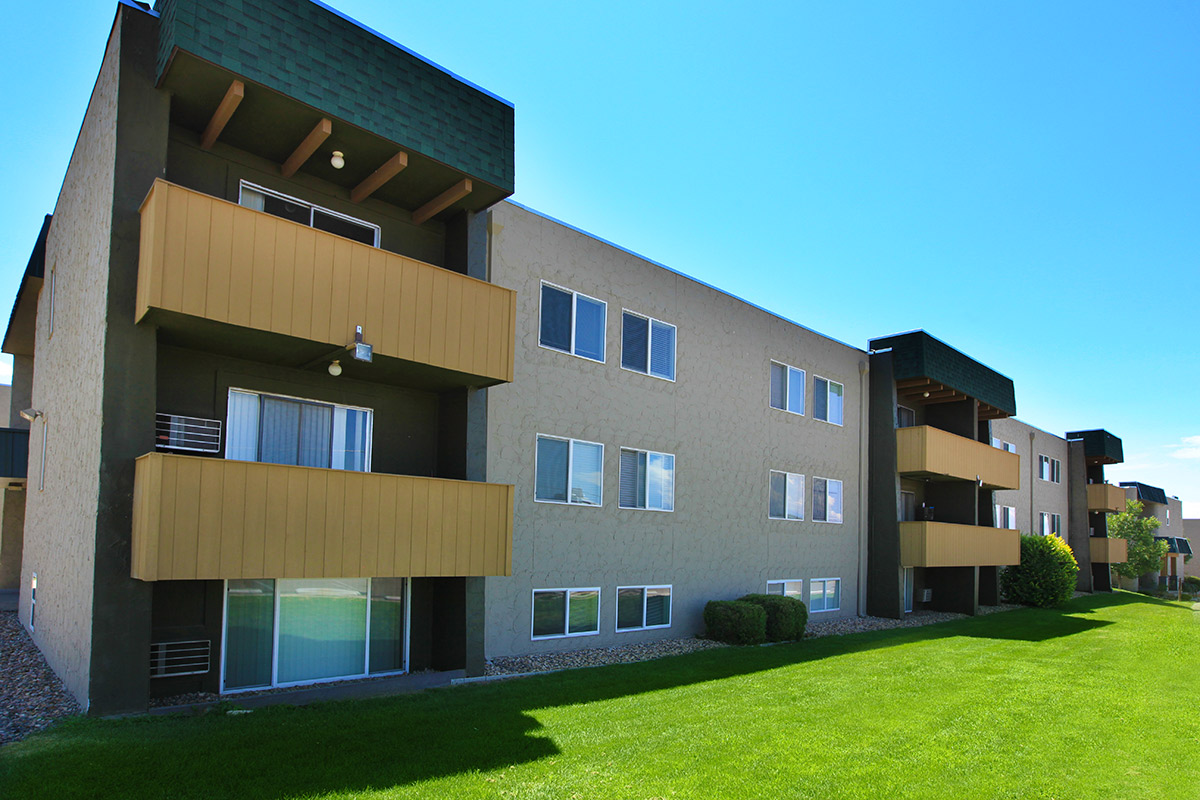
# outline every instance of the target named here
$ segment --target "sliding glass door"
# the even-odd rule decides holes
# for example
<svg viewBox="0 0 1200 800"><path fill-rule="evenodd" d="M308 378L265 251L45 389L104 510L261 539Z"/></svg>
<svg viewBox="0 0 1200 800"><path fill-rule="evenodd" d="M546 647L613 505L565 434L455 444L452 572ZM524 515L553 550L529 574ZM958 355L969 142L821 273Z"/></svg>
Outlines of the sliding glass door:
<svg viewBox="0 0 1200 800"><path fill-rule="evenodd" d="M372 410L252 392L230 388L226 438L226 458L277 464L369 471L372 418Z"/></svg>

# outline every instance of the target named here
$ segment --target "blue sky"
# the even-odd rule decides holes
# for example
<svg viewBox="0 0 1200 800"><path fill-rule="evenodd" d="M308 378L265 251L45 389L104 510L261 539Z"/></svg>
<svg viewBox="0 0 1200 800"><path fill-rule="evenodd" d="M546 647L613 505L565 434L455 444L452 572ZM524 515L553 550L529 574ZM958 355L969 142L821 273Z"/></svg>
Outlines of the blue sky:
<svg viewBox="0 0 1200 800"><path fill-rule="evenodd" d="M850 344L920 327L1014 379L1020 418L1051 432L1102 426L1124 439L1127 464L1108 470L1114 478L1144 480L1188 501L1187 516L1200 517L1200 370L1194 314L1200 310L1200 5L1192 3L798 3L761 3L750 13L726 3L489 3L461 0L448 15L444 5L336 0L341 11L516 104L517 200ZM0 128L8 190L0 194L0 292L12 298L43 214L52 210L115 10L115 2L89 2L59 14L28 2L8 9L10 39L0 51L5 106L19 112Z"/></svg>

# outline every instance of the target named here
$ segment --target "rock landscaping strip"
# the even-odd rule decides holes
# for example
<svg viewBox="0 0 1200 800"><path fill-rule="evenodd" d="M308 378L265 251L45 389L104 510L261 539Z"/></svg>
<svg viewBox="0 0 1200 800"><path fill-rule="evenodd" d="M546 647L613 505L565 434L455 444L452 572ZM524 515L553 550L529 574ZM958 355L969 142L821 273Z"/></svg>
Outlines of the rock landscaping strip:
<svg viewBox="0 0 1200 800"><path fill-rule="evenodd" d="M485 666L485 676L510 675L636 662L727 646L718 642L694 638L690 639L668 639L610 648L600 648L520 656L494 658Z"/></svg>
<svg viewBox="0 0 1200 800"><path fill-rule="evenodd" d="M63 718L81 713L79 705L46 663L42 655L18 620L16 612L0 612L0 744L16 741Z"/></svg>

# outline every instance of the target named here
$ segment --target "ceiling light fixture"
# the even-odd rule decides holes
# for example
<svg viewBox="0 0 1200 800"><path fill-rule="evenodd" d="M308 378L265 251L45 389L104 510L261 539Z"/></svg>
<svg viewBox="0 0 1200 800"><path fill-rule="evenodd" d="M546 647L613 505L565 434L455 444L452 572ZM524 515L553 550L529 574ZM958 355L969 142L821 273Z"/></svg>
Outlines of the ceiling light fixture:
<svg viewBox="0 0 1200 800"><path fill-rule="evenodd" d="M339 377L342 373L342 368L340 364L340 361L335 359L329 364L328 369L329 374L334 377Z"/></svg>
<svg viewBox="0 0 1200 800"><path fill-rule="evenodd" d="M31 422L44 415L42 411L31 408L20 410L19 414L24 420Z"/></svg>
<svg viewBox="0 0 1200 800"><path fill-rule="evenodd" d="M334 150L332 154L330 161L332 167L339 170L343 168L345 164L344 155L342 151Z"/></svg>

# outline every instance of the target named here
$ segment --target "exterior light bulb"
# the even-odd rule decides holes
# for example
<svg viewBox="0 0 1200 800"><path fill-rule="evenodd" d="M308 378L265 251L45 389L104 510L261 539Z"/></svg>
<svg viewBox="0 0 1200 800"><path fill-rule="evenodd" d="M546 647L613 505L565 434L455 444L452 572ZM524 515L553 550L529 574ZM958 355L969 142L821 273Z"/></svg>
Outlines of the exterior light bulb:
<svg viewBox="0 0 1200 800"><path fill-rule="evenodd" d="M345 164L344 155L342 151L338 151L334 150L332 154L330 161L332 167L339 170L343 168Z"/></svg>
<svg viewBox="0 0 1200 800"><path fill-rule="evenodd" d="M337 377L342 374L342 368L339 361L335 359L328 365L328 371L331 376Z"/></svg>

